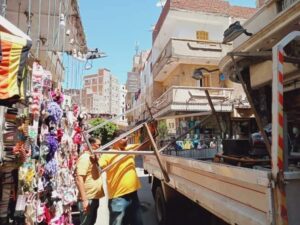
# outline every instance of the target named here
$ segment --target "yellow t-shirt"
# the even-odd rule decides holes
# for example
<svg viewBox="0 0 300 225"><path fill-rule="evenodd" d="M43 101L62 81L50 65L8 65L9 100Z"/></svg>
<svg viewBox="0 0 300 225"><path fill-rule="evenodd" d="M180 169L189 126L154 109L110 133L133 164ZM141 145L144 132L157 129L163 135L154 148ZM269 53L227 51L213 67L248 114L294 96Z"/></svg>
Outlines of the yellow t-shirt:
<svg viewBox="0 0 300 225"><path fill-rule="evenodd" d="M104 194L102 186L102 182L100 174L96 164L92 164L90 160L90 153L86 151L79 158L76 165L76 171L77 175L85 176L84 183L84 188L86 192L86 195L88 199L98 199L104 196Z"/></svg>
<svg viewBox="0 0 300 225"><path fill-rule="evenodd" d="M107 172L107 183L109 198L110 199L122 196L133 192L137 190L142 186L136 172L135 166L134 155L129 155L123 156L125 155L111 154L103 154L99 160L101 168L104 168L122 157L124 157L122 160L117 163L111 168ZM127 145L126 150L134 149L138 145Z"/></svg>

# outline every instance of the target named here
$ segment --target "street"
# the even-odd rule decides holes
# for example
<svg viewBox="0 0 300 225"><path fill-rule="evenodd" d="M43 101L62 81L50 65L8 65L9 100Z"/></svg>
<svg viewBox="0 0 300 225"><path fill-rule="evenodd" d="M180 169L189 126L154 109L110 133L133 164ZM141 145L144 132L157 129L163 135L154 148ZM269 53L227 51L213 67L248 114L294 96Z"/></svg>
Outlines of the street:
<svg viewBox="0 0 300 225"><path fill-rule="evenodd" d="M148 175L145 175L144 172L142 164L142 160L139 156L136 160L136 167L138 175L142 184L142 187L138 192L141 203L143 218L144 225L158 225L155 215L155 210L153 197L151 191L151 187L149 183L148 182ZM98 215L96 225L108 225L109 223L109 214L107 206L107 198L105 197L100 200L100 205L98 211Z"/></svg>
<svg viewBox="0 0 300 225"><path fill-rule="evenodd" d="M300 5L300 0L159 0L150 1L90 0L0 0L0 225L66 224L83 225L135 224L152 225L300 225ZM101 159L98 166L94 154ZM125 215L122 221L117 217Z"/></svg>

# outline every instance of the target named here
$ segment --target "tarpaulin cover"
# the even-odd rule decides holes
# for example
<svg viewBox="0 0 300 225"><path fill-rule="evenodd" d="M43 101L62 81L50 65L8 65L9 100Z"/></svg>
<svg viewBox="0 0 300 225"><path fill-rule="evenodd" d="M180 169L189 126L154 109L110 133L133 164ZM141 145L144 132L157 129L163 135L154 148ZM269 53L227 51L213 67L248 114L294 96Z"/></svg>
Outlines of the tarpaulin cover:
<svg viewBox="0 0 300 225"><path fill-rule="evenodd" d="M21 84L24 70L28 56L29 51L32 45L30 41L4 32L0 32L0 105L8 106L14 104L20 99L21 95Z"/></svg>

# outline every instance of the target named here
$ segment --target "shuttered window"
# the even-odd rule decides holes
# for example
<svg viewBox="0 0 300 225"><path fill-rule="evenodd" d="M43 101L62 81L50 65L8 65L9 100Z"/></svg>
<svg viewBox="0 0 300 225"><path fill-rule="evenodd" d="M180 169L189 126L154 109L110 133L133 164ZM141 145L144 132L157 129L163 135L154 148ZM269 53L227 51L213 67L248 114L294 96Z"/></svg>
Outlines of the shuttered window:
<svg viewBox="0 0 300 225"><path fill-rule="evenodd" d="M197 40L209 40L209 36L208 32L204 31L197 31L196 36L197 36Z"/></svg>

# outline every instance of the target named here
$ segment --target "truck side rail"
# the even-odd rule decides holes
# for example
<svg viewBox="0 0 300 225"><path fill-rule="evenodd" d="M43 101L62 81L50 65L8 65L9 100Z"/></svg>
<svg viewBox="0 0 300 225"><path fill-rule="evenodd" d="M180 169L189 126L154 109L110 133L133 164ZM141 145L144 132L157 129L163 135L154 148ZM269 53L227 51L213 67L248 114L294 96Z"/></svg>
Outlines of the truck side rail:
<svg viewBox="0 0 300 225"><path fill-rule="evenodd" d="M217 216L230 224L253 225L260 225L271 224L273 219L272 210L272 203L270 179L270 171L257 170L231 166L209 162L184 158L173 156L162 155L162 160L170 178L168 185ZM163 181L163 177L159 167L154 157L150 156L144 156L144 169L157 178Z"/></svg>

